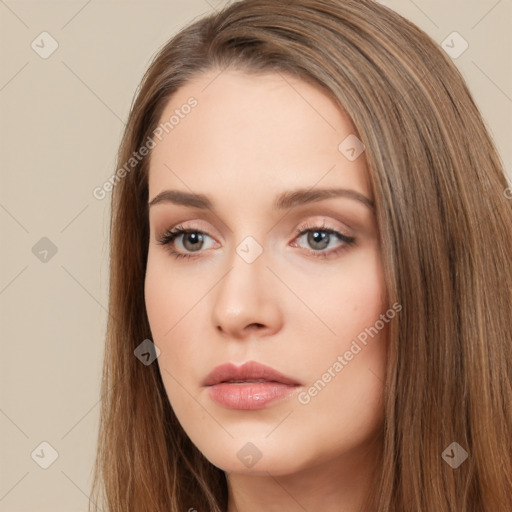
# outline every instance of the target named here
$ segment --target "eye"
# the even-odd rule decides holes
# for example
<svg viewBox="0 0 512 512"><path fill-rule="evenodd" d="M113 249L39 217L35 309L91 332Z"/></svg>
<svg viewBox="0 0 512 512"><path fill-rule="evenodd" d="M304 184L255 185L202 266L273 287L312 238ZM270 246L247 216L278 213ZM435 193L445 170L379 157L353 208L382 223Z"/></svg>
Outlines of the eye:
<svg viewBox="0 0 512 512"><path fill-rule="evenodd" d="M325 258L335 256L356 243L356 238L345 235L334 229L330 228L323 223L319 226L311 225L306 223L297 228L295 233L299 239L305 237L307 243L312 249L306 248L307 252L315 257ZM326 251L325 250L331 243L337 241L342 243L336 248ZM295 241L291 246L296 246Z"/></svg>
<svg viewBox="0 0 512 512"><path fill-rule="evenodd" d="M347 249L356 243L356 239L329 227L324 224L320 225L311 225L306 223L302 225L295 231L296 239L300 239L306 236L306 242L312 249L306 248L307 253L315 257L322 258L332 257ZM205 238L212 238L204 232L194 229L185 229L181 224L174 228L167 231L158 239L159 245L168 246L169 253L176 258L192 258L199 257L193 253L200 253L204 246ZM174 243L179 240L184 250L175 250ZM325 249L334 242L338 241L338 246L327 251ZM295 242L292 242L292 247L300 246Z"/></svg>
<svg viewBox="0 0 512 512"><path fill-rule="evenodd" d="M188 252L181 252L176 250L173 246L175 241L179 238L181 238L181 243L185 250L185 251L198 252L203 248L205 236L209 238L209 235L198 230L190 229L186 229L181 225L180 225L166 232L158 239L158 243L161 245L167 246L172 255L177 258L186 258L195 257L195 255Z"/></svg>

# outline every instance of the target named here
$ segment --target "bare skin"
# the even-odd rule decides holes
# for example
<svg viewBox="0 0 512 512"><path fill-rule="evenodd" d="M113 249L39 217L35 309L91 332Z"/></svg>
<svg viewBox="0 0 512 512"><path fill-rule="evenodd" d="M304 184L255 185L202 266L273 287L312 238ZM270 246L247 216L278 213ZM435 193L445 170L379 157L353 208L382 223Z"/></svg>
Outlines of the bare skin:
<svg viewBox="0 0 512 512"><path fill-rule="evenodd" d="M154 342L161 351L158 362L170 403L190 439L212 463L226 472L229 486L229 512L280 511L356 512L369 490L370 475L381 445L370 443L382 430L387 331L387 324L347 356L354 342L388 310L376 221L373 209L353 195L336 196L276 211L272 203L282 193L295 190L344 189L354 191L371 203L373 199L364 153L351 161L338 144L356 131L348 118L321 89L284 74L248 75L240 71L211 71L186 84L172 97L161 118L164 122L192 96L198 103L152 150L149 177L149 202L166 189L208 195L214 206L208 210L161 201L150 207L150 237L145 288L146 305ZM213 400L202 381L218 365L228 362L238 365L253 360L271 367L300 383L291 394L253 411L226 407ZM164 245L158 243L159 237L178 225L192 232ZM356 241L326 233L321 229L330 229ZM176 259L170 249L193 257ZM257 252L262 253L249 264L246 256ZM309 234L296 235L298 228L310 229Z"/></svg>

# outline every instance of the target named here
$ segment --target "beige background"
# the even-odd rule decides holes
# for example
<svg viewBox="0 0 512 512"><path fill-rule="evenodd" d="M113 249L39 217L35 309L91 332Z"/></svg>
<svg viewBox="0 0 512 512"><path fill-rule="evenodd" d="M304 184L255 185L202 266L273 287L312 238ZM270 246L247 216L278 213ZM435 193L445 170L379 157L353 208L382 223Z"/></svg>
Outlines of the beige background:
<svg viewBox="0 0 512 512"><path fill-rule="evenodd" d="M91 193L115 172L115 155L132 97L152 55L178 29L193 18L223 6L223 2L211 0L121 1L92 0L70 1L30 1L0 0L1 67L0 72L0 116L1 166L0 221L2 240L0 299L2 341L0 366L0 512L86 512L98 423L100 374L103 354L103 337L107 318L109 194L105 200L96 200ZM455 60L485 117L510 176L512 109L511 34L512 4L510 0L449 1L389 0L382 2L412 20L440 43L455 30L470 44L467 50ZM45 30L59 43L56 51L44 60L30 45ZM46 236L58 251L44 262L35 255L48 241L38 242ZM59 453L56 461L45 470L35 462L50 461L51 450L39 444L45 440Z"/></svg>

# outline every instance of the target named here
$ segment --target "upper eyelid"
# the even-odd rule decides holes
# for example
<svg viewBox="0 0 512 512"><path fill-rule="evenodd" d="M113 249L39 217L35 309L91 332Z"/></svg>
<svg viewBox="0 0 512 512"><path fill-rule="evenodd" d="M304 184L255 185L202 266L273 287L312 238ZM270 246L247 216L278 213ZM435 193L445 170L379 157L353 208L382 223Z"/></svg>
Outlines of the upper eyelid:
<svg viewBox="0 0 512 512"><path fill-rule="evenodd" d="M355 237L347 232L347 230L330 225L324 218L320 220L307 220L300 223L293 231L294 241L308 232L313 230L324 231L329 231L335 234L342 235L337 237L342 242L344 237L354 239ZM216 243L219 243L214 236L210 235L207 231L199 227L189 226L185 225L187 222L183 222L164 230L158 238L158 240L162 240L167 236L174 234L173 240L169 243L173 243L178 239L184 235L190 233L200 233L209 237Z"/></svg>
<svg viewBox="0 0 512 512"><path fill-rule="evenodd" d="M326 220L319 220L317 221L302 221L293 231L294 235L300 234L299 231L302 232L315 229L322 230L329 230L338 232L347 236L351 236L346 232L351 230L349 229L339 228L329 224ZM176 224L172 227L163 229L160 236L164 236L169 233L174 232L178 230L188 232L197 232L214 238L207 230L200 227L190 226L185 225L186 222ZM178 233L178 236L184 233Z"/></svg>
<svg viewBox="0 0 512 512"><path fill-rule="evenodd" d="M322 214L307 218L298 222L293 222L296 227L292 230L295 232L299 227L307 225L309 227L303 229L310 229L319 228L323 225L325 225L325 229L332 229L348 236L357 228L357 224L352 226L348 223L340 220L333 220L328 218ZM213 231L209 228L203 228L201 225L201 221L195 220L185 220L172 224L167 224L168 227L158 230L163 234L176 230L179 226L183 226L184 230L189 231L200 232L212 236L209 232ZM219 233L218 229L213 228L214 232ZM196 225L188 225L188 223L196 223ZM340 227L336 226L340 224L342 225ZM329 213L328 216L332 216Z"/></svg>

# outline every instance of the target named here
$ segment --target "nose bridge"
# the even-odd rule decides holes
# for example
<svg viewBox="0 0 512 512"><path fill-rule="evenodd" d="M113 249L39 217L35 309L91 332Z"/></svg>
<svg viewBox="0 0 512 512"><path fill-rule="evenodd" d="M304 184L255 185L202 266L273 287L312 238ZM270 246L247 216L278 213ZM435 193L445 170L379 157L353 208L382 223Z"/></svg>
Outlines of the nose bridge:
<svg viewBox="0 0 512 512"><path fill-rule="evenodd" d="M232 334L241 333L245 327L255 323L268 327L274 328L279 316L279 306L271 287L267 283L272 274L266 267L268 260L262 244L254 237L249 235L244 237L241 242L234 246L229 259L229 269L219 284L213 312L213 322L223 330Z"/></svg>
<svg viewBox="0 0 512 512"><path fill-rule="evenodd" d="M233 247L232 252L229 258L229 271L222 280L219 286L221 291L217 302L228 300L234 304L238 303L240 308L242 306L248 310L254 308L260 300L262 291L262 284L265 280L264 273L269 271L264 267L267 259L264 254L263 247L254 237L250 236L244 238L241 242Z"/></svg>

